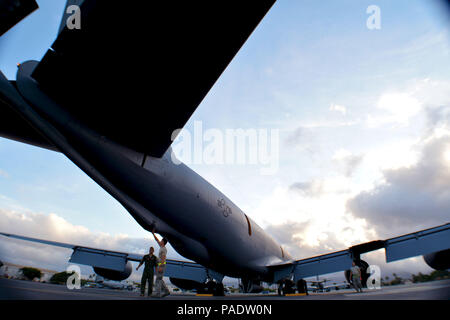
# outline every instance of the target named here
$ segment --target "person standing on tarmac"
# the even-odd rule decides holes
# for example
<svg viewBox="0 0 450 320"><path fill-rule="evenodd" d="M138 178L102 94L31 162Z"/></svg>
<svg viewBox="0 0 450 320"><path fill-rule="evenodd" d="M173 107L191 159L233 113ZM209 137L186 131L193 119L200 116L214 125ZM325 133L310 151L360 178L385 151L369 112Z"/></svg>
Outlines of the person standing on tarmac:
<svg viewBox="0 0 450 320"><path fill-rule="evenodd" d="M148 291L148 296L152 296L154 277L154 270L157 265L157 257L153 254L154 252L154 248L150 246L149 250L149 254L143 256L143 257L140 263L136 269L137 271L141 266L141 265L145 263L144 269L141 280L141 296L144 296L145 292L145 289L147 281L149 282Z"/></svg>
<svg viewBox="0 0 450 320"><path fill-rule="evenodd" d="M152 233L156 241L160 247L159 254L159 261L157 265L156 272L155 297L164 297L170 294L170 293L163 279L166 266L166 260L167 250L166 245L168 240L164 237L161 241L157 238L153 229Z"/></svg>
<svg viewBox="0 0 450 320"><path fill-rule="evenodd" d="M350 277L352 280L353 285L356 291L358 292L362 292L361 275L361 271L354 261L352 263L352 267L350 271Z"/></svg>

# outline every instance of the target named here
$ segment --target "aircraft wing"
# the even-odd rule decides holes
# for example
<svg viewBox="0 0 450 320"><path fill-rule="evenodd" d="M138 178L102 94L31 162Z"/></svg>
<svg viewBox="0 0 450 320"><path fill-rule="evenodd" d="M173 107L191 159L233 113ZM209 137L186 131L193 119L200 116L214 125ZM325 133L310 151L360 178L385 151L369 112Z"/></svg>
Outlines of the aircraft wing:
<svg viewBox="0 0 450 320"><path fill-rule="evenodd" d="M42 90L78 121L103 136L130 149L150 156L161 157L171 144L173 131L182 128L270 8L276 0L254 0L250 1L224 0L214 1L206 0L184 1L140 1L131 5L124 0L111 5L109 1L91 0L69 0L66 5L79 4L80 29L72 28L70 13L64 15L57 38L37 66L32 76ZM19 122L17 118L0 104L0 135L25 142L37 140L34 136L30 138L29 128L25 124L9 128L9 119ZM45 146L39 139L34 145Z"/></svg>
<svg viewBox="0 0 450 320"><path fill-rule="evenodd" d="M73 263L87 265L95 267L117 271L124 271L127 264L130 261L141 262L143 255L139 254L127 253L94 248L65 243L46 240L11 234L0 232L0 235L7 237L61 247L74 250L69 261ZM167 277L190 280L200 282L204 282L209 278L213 278L218 281L222 281L223 275L194 262L170 259L166 259L166 270L164 275Z"/></svg>
<svg viewBox="0 0 450 320"><path fill-rule="evenodd" d="M7 97L13 96L9 91L12 89L17 89L15 81L8 81L0 70L0 136L10 139L55 151L58 151L57 148L42 135L9 105L13 103Z"/></svg>
<svg viewBox="0 0 450 320"><path fill-rule="evenodd" d="M38 5L35 0L2 0L0 3L0 21L2 22L0 25L0 37L16 24L22 20L38 8Z"/></svg>
<svg viewBox="0 0 450 320"><path fill-rule="evenodd" d="M294 281L303 278L342 271L349 270L352 266L352 261L359 258L361 254L380 249L385 249L386 258L386 262L390 262L412 257L431 253L448 249L450 248L450 222L443 225L392 238L385 240L377 240L353 246L348 249L304 259L275 264L268 266L274 273L274 283L294 273Z"/></svg>

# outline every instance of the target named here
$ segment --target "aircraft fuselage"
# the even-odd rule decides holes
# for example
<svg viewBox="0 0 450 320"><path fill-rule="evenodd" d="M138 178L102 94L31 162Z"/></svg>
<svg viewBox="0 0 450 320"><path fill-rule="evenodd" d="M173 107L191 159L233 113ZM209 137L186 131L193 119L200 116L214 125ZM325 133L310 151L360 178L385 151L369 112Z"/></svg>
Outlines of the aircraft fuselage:
<svg viewBox="0 0 450 320"><path fill-rule="evenodd" d="M27 62L20 66L17 78L17 86L22 95L32 104L32 108L25 106L19 110L26 118L56 145L58 149L123 205L141 226L149 231L155 230L168 238L169 242L179 254L225 275L235 277L271 280L267 265L285 261L291 258L271 237L221 192L192 170L182 163L173 163L170 148L162 158L155 158L126 148L111 141L85 126L41 91L37 84L30 76L37 62Z"/></svg>

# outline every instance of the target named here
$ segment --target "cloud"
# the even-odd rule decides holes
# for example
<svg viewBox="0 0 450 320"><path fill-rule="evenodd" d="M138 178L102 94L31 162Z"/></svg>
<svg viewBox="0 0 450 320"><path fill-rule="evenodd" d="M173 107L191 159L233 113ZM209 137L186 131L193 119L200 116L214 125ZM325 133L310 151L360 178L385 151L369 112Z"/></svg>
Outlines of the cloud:
<svg viewBox="0 0 450 320"><path fill-rule="evenodd" d="M356 155L346 150L342 149L341 149L337 151L333 157L333 159L338 165L341 169L346 177L350 177L361 163L362 163L364 156L362 155Z"/></svg>
<svg viewBox="0 0 450 320"><path fill-rule="evenodd" d="M302 126L299 126L288 135L284 141L287 146L297 146L303 144L308 145L314 143L315 137L313 133L311 128L306 127Z"/></svg>
<svg viewBox="0 0 450 320"><path fill-rule="evenodd" d="M372 231L368 229L364 220L353 216L346 211L345 202L353 194L352 187L347 178L340 176L324 179L315 179L308 181L292 183L289 188L276 187L272 194L259 203L257 207L249 210L251 217L284 246L291 255L297 258L329 252L336 249L344 249L351 245L375 239Z"/></svg>
<svg viewBox="0 0 450 320"><path fill-rule="evenodd" d="M408 125L411 118L419 113L422 107L421 103L415 98L409 94L403 92L399 93L387 93L380 96L376 106L381 113L376 115L369 114L367 117L367 123L368 127L373 128L379 127L388 124L404 126Z"/></svg>
<svg viewBox="0 0 450 320"><path fill-rule="evenodd" d="M346 245L336 237L335 233L326 230L320 237L321 239L317 245L308 244L307 235L313 225L312 221L301 222L289 221L278 225L271 225L266 228L266 231L270 234L296 259L305 258L346 248Z"/></svg>
<svg viewBox="0 0 450 320"><path fill-rule="evenodd" d="M95 233L83 226L74 225L56 214L47 214L0 209L0 231L42 239L96 248L130 253L145 254L150 246L158 247L155 241L149 238L134 238L124 234L113 235L105 233ZM58 271L65 270L69 264L68 262L73 250L0 236L0 260L13 263ZM176 259L184 259L168 246L168 257ZM83 275L93 274L92 268L83 266L81 270ZM141 272L133 272L131 279L139 282Z"/></svg>
<svg viewBox="0 0 450 320"><path fill-rule="evenodd" d="M334 111L342 113L344 115L346 115L347 111L347 108L344 106L335 104L331 104L329 109L330 111Z"/></svg>
<svg viewBox="0 0 450 320"><path fill-rule="evenodd" d="M325 195L330 194L342 194L349 193L351 189L347 178L338 176L336 177L332 177L325 179L312 179L311 181L303 182L297 182L290 185L289 189L290 191L299 192L303 196L310 197L315 198L313 197L319 198Z"/></svg>
<svg viewBox="0 0 450 320"><path fill-rule="evenodd" d="M313 180L315 181L303 182L297 182L292 184L289 188L290 190L297 191L308 197L320 196L320 195L324 193L324 185L322 181L318 180Z"/></svg>
<svg viewBox="0 0 450 320"><path fill-rule="evenodd" d="M448 221L450 217L450 163L445 156L450 148L450 137L444 137L428 142L423 150L422 156L418 163L411 167L387 170L383 171L385 182L372 190L364 192L349 200L348 205L349 210L359 217L366 219L377 230L380 235L390 236L399 233L437 225Z"/></svg>
<svg viewBox="0 0 450 320"><path fill-rule="evenodd" d="M450 215L450 125L449 117L450 108L439 107L427 110L428 122L427 134L416 146L419 151L419 158L413 165L392 169L386 169L382 171L384 181L371 190L362 192L348 201L347 206L350 211L357 216L365 219L376 229L377 233L385 237L394 236L401 232L408 232L448 222Z"/></svg>

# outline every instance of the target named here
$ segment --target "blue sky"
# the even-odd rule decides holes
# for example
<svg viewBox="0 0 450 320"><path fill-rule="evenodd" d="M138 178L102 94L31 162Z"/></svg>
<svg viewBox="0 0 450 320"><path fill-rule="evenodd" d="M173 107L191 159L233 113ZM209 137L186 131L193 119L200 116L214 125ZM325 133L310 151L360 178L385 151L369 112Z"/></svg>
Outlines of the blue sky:
<svg viewBox="0 0 450 320"><path fill-rule="evenodd" d="M202 121L204 128L263 128L280 130L279 172L271 176L260 175L258 166L220 165L189 165L222 191L256 221L268 230L296 256L325 252L360 242L391 236L447 222L449 217L438 213L427 220L399 211L396 225L388 230L377 222L377 209L396 214L394 209L377 206L384 201L374 195L384 194L391 199L389 185L396 187L397 200L409 202L403 182L398 175L418 175L428 160L423 153L433 142L445 149L445 136L434 134L437 129L447 130L448 124L443 116L438 128L429 123L431 111L450 106L449 24L440 2L423 0L405 1L286 1L277 2L243 47L187 123L186 128L192 130L194 121ZM26 214L57 215L72 225L86 227L92 234L127 235L136 239L149 237L119 204L62 155L0 138L0 209ZM10 80L15 78L16 64L29 59L40 59L56 36L65 1L40 0L38 10L0 38L0 68ZM378 5L381 10L381 30L369 30L366 26L368 5ZM288 224L299 228L290 230L292 237L281 237ZM406 267L427 269L416 259ZM444 205L450 205L449 198L444 198ZM424 192L417 183L417 193ZM444 170L446 165L435 167Z"/></svg>

